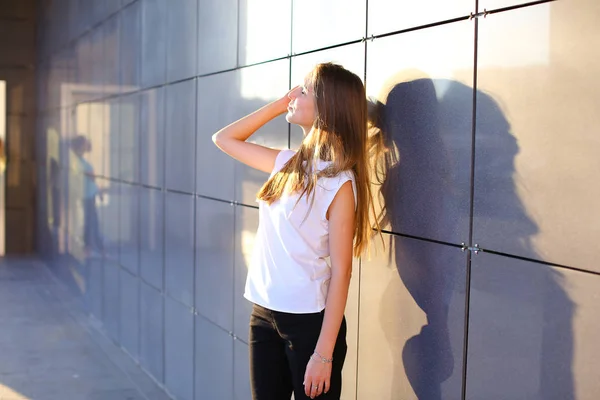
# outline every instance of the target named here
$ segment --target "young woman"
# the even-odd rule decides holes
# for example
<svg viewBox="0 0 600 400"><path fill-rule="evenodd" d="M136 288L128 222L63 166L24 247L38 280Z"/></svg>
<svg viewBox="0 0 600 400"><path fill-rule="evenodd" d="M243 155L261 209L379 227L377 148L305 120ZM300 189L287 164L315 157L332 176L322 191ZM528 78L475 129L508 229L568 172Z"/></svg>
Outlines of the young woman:
<svg viewBox="0 0 600 400"><path fill-rule="evenodd" d="M96 204L96 198L103 195L103 191L101 191L96 183L95 173L92 165L84 156L92 150L92 145L89 139L82 135L79 135L71 139L71 148L76 156L75 160L79 163L77 166L83 174L82 200L84 215L83 234L84 238L84 250L87 257L97 252L103 251L103 243L98 216L98 212Z"/></svg>
<svg viewBox="0 0 600 400"><path fill-rule="evenodd" d="M213 140L220 149L234 158L254 168L271 174L259 193L259 224L252 261L246 282L245 297L254 304L250 322L250 371L253 400L288 400L293 392L296 400L311 398L340 399L342 383L342 369L346 353L346 326L344 314L351 275L353 255L358 256L367 248L372 232L368 212L373 210L369 178L367 123L367 101L364 86L359 77L338 65L327 63L317 65L306 78L304 84L293 89L285 96L222 129L213 136ZM298 150L277 150L246 142L253 133L270 120L286 112L286 120L301 127L305 136Z"/></svg>

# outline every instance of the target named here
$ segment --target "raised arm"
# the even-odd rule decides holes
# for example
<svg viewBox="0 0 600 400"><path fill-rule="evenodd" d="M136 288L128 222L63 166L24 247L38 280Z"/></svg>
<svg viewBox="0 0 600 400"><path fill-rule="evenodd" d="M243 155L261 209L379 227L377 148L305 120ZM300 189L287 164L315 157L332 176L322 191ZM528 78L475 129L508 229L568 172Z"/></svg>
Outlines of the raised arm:
<svg viewBox="0 0 600 400"><path fill-rule="evenodd" d="M213 142L224 152L239 161L253 168L269 173L273 170L276 157L280 150L270 148L252 143L246 141L250 136L269 121L286 112L289 101L288 94L279 99L270 103L256 111L225 127L213 135Z"/></svg>

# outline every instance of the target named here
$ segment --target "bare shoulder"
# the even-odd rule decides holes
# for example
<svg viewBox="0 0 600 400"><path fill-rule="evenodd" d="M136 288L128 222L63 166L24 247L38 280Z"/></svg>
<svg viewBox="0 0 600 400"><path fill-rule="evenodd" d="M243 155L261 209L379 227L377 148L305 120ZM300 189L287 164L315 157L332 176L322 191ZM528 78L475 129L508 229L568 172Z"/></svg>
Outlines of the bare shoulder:
<svg viewBox="0 0 600 400"><path fill-rule="evenodd" d="M353 181L347 180L340 188L337 192L331 203L327 212L327 218L332 224L339 220L353 223L355 211L355 195L353 185Z"/></svg>

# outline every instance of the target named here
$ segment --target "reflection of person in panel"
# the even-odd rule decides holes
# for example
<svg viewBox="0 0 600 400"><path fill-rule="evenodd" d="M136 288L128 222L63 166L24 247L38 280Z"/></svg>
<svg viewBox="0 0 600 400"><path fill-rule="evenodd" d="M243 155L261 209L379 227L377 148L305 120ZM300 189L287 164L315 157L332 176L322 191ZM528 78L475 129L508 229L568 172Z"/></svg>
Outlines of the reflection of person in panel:
<svg viewBox="0 0 600 400"><path fill-rule="evenodd" d="M219 131L212 137L218 147L229 155L250 166L271 174L259 193L259 224L252 261L247 278L245 297L254 304L250 324L250 370L253 399L289 399L293 391L296 400L311 398L340 399L342 370L346 353L346 326L344 314L351 274L353 254L358 256L366 249L372 234L369 218L372 202L369 183L369 167L367 145L367 104L364 86L359 77L336 64L318 64L307 76L302 86L294 88L285 96ZM277 150L246 142L249 136L270 120L287 111L287 122L299 125L303 129L304 138L298 150Z"/></svg>
<svg viewBox="0 0 600 400"><path fill-rule="evenodd" d="M84 217L84 242L86 254L89 254L94 251L101 251L103 246L99 226L98 215L96 205L96 196L101 194L95 181L95 174L92 165L84 158L84 154L91 151L91 142L85 136L79 135L72 139L72 148L80 164L79 167L84 175L83 199Z"/></svg>

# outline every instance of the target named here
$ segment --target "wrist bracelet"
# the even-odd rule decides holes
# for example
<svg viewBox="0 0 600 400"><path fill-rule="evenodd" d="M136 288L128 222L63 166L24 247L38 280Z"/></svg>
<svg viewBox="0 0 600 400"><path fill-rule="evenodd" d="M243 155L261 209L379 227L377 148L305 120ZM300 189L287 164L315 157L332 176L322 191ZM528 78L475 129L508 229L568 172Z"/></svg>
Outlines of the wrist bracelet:
<svg viewBox="0 0 600 400"><path fill-rule="evenodd" d="M322 356L315 350L313 354L314 355L315 355L319 358L322 363L331 363L333 361L333 357L328 359Z"/></svg>

